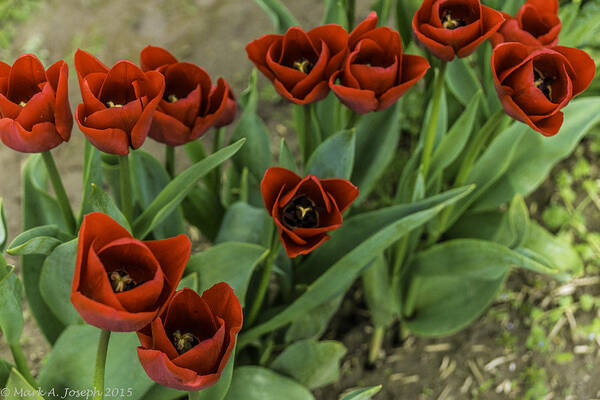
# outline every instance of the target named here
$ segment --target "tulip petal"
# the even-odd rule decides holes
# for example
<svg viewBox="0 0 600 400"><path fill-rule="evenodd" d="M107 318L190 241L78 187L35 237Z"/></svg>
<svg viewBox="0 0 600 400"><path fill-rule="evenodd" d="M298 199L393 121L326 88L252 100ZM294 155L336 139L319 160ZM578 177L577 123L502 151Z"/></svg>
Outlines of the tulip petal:
<svg viewBox="0 0 600 400"><path fill-rule="evenodd" d="M45 69L39 60L33 55L26 54L19 57L14 63L10 71L8 87L8 93L7 97L17 104L22 101L27 102L35 94L41 91L40 85L47 81Z"/></svg>
<svg viewBox="0 0 600 400"><path fill-rule="evenodd" d="M261 183L261 191L265 206L270 215L273 215L272 210L278 196L284 187L290 189L296 186L301 180L299 176L293 172L284 168L278 167L271 167L266 171Z"/></svg>
<svg viewBox="0 0 600 400"><path fill-rule="evenodd" d="M350 182L343 179L322 179L321 183L325 191L331 195L340 211L342 213L352 204L359 194L359 189Z"/></svg>
<svg viewBox="0 0 600 400"><path fill-rule="evenodd" d="M148 135L153 139L159 142L172 146L177 146L185 144L191 141L191 130L176 119L160 111L155 111L152 121L151 127Z"/></svg>
<svg viewBox="0 0 600 400"><path fill-rule="evenodd" d="M162 66L177 63L178 61L172 54L163 48L149 45L140 52L140 66L144 72L157 69Z"/></svg>
<svg viewBox="0 0 600 400"><path fill-rule="evenodd" d="M49 122L43 122L34 125L31 131L25 130L19 123L12 119L8 118L0 119L0 137L5 145L17 151L27 153L38 153L45 152L57 146L63 142L54 125Z"/></svg>
<svg viewBox="0 0 600 400"><path fill-rule="evenodd" d="M76 110L75 119L80 129L91 143L97 148L102 151L110 154L125 155L129 154L129 138L126 132L120 129L109 128L107 129L96 129L84 125L85 105L81 103Z"/></svg>
<svg viewBox="0 0 600 400"><path fill-rule="evenodd" d="M54 121L58 132L64 141L69 141L73 125L73 117L70 106L68 96L68 66L65 62L61 60L49 67L46 73L49 82L54 90L56 98L54 112Z"/></svg>

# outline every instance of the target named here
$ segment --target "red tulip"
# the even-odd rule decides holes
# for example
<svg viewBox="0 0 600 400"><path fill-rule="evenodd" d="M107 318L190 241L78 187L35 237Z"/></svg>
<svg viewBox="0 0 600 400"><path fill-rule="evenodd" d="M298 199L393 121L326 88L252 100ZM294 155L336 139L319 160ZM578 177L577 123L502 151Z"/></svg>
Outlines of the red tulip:
<svg viewBox="0 0 600 400"><path fill-rule="evenodd" d="M581 50L573 48L559 46L548 48L539 48L529 47L517 42L500 44L494 49L491 60L496 89L504 109L510 116L527 124L544 135L549 136L555 135L559 130L563 121L563 114L560 110L575 96L584 91L588 87L595 75L595 63L588 54Z"/></svg>
<svg viewBox="0 0 600 400"><path fill-rule="evenodd" d="M272 82L280 95L297 104L309 104L321 100L326 97L329 91L328 81L332 74L340 68L348 52L348 34L345 29L340 26L331 24L318 27L308 32L303 31L300 27L291 27L284 35L276 34L266 35L248 44L246 50L249 58L264 75Z"/></svg>
<svg viewBox="0 0 600 400"><path fill-rule="evenodd" d="M501 13L491 8L482 5L480 0L424 0L421 6L413 18L413 31L418 41L437 57L446 61L451 61L455 56L462 58L472 54L480 44L486 40L499 29L505 19Z"/></svg>
<svg viewBox="0 0 600 400"><path fill-rule="evenodd" d="M218 381L229 359L235 344L236 336L241 329L243 320L242 309L239 301L227 283L218 283L200 295L189 289L180 290L175 294L163 313L147 327L138 333L141 345L138 349L138 357L148 376L159 384L180 390L196 391L210 387Z"/></svg>
<svg viewBox="0 0 600 400"><path fill-rule="evenodd" d="M508 42L518 42L530 46L555 46L558 42L558 38L561 28L561 22L558 16L559 4L558 0L528 0L519 10L515 18L504 12L503 14L506 20L498 31L492 35L490 39L494 47L501 43Z"/></svg>
<svg viewBox="0 0 600 400"><path fill-rule="evenodd" d="M308 254L331 237L326 233L336 229L342 225L342 214L358 196L359 190L349 181L342 179L320 179L311 174L302 179L292 171L278 167L272 167L267 170L261 183L261 190L266 209L273 218L280 234L280 238L289 257L295 257L301 254Z"/></svg>
<svg viewBox="0 0 600 400"><path fill-rule="evenodd" d="M140 241L134 238L121 226L107 215L97 212L86 215L80 228L76 263L71 294L71 302L86 322L101 329L122 332L137 331L153 321L175 292L190 254L191 242L185 235L159 241Z"/></svg>
<svg viewBox="0 0 600 400"><path fill-rule="evenodd" d="M73 124L73 120L68 99L68 65L63 61L58 61L46 70L38 59L33 55L23 55L16 60L12 67L0 61L0 137L5 145L17 151L29 153L45 152L70 139Z"/></svg>
<svg viewBox="0 0 600 400"><path fill-rule="evenodd" d="M411 87L424 76L430 66L427 60L421 56L403 54L402 41L398 32L386 27L377 28L378 18L376 13L372 12L365 21L358 25L350 35L349 40L350 55L346 59L343 71L338 71L332 75L329 83L331 88L343 103L357 113L362 114L386 109L392 105ZM335 83L339 77L340 83Z"/></svg>
<svg viewBox="0 0 600 400"><path fill-rule="evenodd" d="M110 69L90 54L78 49L75 55L75 65L78 75L83 102L77 107L75 118L81 130L92 144L103 152L121 155L129 154L129 148L137 149L144 143L151 126L153 114L163 95L165 84L163 76L158 72L154 71L144 72L134 64L129 61L120 61Z"/></svg>
<svg viewBox="0 0 600 400"><path fill-rule="evenodd" d="M218 127L227 125L234 121L237 107L233 93L225 80L219 78L216 86L212 85L210 76L205 70L193 64L185 62L180 62L166 50L159 47L147 46L140 54L141 67L144 71L155 70L163 74L165 81L165 92L155 113L149 135L153 139L172 146L182 145L198 138L213 126Z"/></svg>

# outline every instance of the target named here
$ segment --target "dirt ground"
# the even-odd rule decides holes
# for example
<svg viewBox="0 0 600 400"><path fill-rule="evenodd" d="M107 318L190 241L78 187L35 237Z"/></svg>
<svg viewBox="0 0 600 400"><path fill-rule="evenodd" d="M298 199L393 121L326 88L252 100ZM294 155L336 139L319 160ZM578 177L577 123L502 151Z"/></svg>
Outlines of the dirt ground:
<svg viewBox="0 0 600 400"><path fill-rule="evenodd" d="M316 392L318 400L332 400L351 387L382 384L385 388L374 399L570 399L574 400L600 398L599 342L594 339L586 341L575 335L570 325L558 330L552 339L573 350L574 358L567 363L558 362L546 353L532 350L527 344L531 323L527 306L534 305L550 309L558 300L549 295L568 289L577 295L582 287L598 296L599 281L577 281L566 288L548 280L542 280L543 289L539 289L539 278L517 272L510 278L506 292L491 306L491 311L463 332L444 339L422 339L410 337L404 342L397 341L398 332L388 331L383 355L374 367L365 365L371 329L358 289L348 297L326 336L343 341L349 350L342 366L342 377L339 382ZM18 27L18 33L4 61L10 63L20 54L31 51L41 57L46 65L63 57L72 66L73 53L77 47L90 51L109 66L121 59L138 60L139 50L149 44L166 47L181 59L200 64L214 77L222 76L231 83L236 93L243 91L251 66L243 47L251 40L272 31L271 22L252 0L149 0L124 2L120 0L42 0L34 14ZM20 230L20 169L26 156L0 146L0 195L5 201L11 240ZM83 143L83 135L75 128L70 143L53 151L70 197L76 208L80 202ZM35 372L49 348L28 315L23 342ZM323 12L321 0L289 0L284 2L307 28L318 24ZM283 106L260 111L272 126L278 127L277 118L290 110ZM72 108L80 102L75 73L71 66L70 90ZM160 147L149 139L145 148L162 158ZM358 0L359 17L365 16L370 0ZM0 343L0 357L10 359L8 349ZM549 200L551 193L542 193L541 204ZM538 383L546 386L538 391L531 391Z"/></svg>

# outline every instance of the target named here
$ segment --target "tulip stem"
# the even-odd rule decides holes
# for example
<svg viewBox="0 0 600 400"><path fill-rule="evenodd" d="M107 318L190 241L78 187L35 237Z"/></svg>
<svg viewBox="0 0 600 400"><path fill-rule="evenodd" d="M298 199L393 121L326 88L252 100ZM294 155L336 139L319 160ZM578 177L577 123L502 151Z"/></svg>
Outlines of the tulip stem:
<svg viewBox="0 0 600 400"><path fill-rule="evenodd" d="M368 361L370 365L374 365L380 355L384 337L385 331L384 327L380 326L375 326L371 339L370 348L368 357Z"/></svg>
<svg viewBox="0 0 600 400"><path fill-rule="evenodd" d="M75 234L77 229L77 225L72 208L65 190L64 186L52 155L49 151L41 153L44 161L48 175L54 190L59 206L67 227L71 233Z"/></svg>
<svg viewBox="0 0 600 400"><path fill-rule="evenodd" d="M13 345L9 345L15 364L18 370L30 385L35 388L39 386L37 382L33 376L29 368L27 361L20 343L17 343Z"/></svg>
<svg viewBox="0 0 600 400"><path fill-rule="evenodd" d="M421 171L424 181L427 182L426 180L430 164L436 136L439 119L439 113L445 78L445 73L447 64L446 62L442 62L435 79L431 110L427 127L425 134L424 144L421 167Z"/></svg>
<svg viewBox="0 0 600 400"><path fill-rule="evenodd" d="M274 261L279 251L279 246L280 242L277 229L274 229L272 235L270 250L265 261L259 286L255 297L246 320L248 327L252 326L256 319L260 310L267 292L273 267Z"/></svg>
<svg viewBox="0 0 600 400"><path fill-rule="evenodd" d="M133 222L133 205L131 187L131 180L128 155L124 155L119 157L120 175L120 186L121 206L121 210L126 218L129 222Z"/></svg>
<svg viewBox="0 0 600 400"><path fill-rule="evenodd" d="M175 147L169 145L165 145L165 168L168 174L171 179L175 177Z"/></svg>
<svg viewBox="0 0 600 400"><path fill-rule="evenodd" d="M104 396L104 385L105 369L106 359L109 341L111 332L107 330L102 330L100 334L97 351L94 374L94 382L93 386L94 394L93 400L102 400Z"/></svg>

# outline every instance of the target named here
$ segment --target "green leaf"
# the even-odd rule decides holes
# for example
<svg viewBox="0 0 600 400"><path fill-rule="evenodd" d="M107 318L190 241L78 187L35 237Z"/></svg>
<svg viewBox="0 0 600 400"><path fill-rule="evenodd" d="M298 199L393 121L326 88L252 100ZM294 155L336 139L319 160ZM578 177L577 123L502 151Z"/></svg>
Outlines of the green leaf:
<svg viewBox="0 0 600 400"><path fill-rule="evenodd" d="M254 366L243 366L235 369L233 373L233 378L230 389L224 400L282 400L282 395L285 395L285 400L314 400L313 396L308 389L291 379L282 376L272 371L265 368Z"/></svg>
<svg viewBox="0 0 600 400"><path fill-rule="evenodd" d="M133 225L134 236L138 238L143 238L149 233L161 222L171 214L194 186L197 181L213 169L231 157L241 148L246 139L241 139L235 143L218 151L199 162L193 165L181 173L172 181L163 190L136 220Z"/></svg>
<svg viewBox="0 0 600 400"><path fill-rule="evenodd" d="M83 216L93 211L93 205L90 200L92 188L92 184L102 187L102 164L100 151L93 146L89 141L85 140L84 148L83 179L82 188L83 186L82 203L80 213L78 220L81 221Z"/></svg>
<svg viewBox="0 0 600 400"><path fill-rule="evenodd" d="M200 253L193 255L189 260L186 269L191 272L197 272L199 279L198 292L201 293L219 282L226 282L231 286L243 307L244 306L247 287L254 268L262 261L267 254L268 250L260 246L246 243L226 242L212 247Z"/></svg>
<svg viewBox="0 0 600 400"><path fill-rule="evenodd" d="M448 64L446 75L446 84L452 93L461 104L465 106L472 102L473 97L479 92L483 93L483 89L479 81L473 68L468 65L466 60L461 58L457 58ZM489 112L484 108L485 116L489 116Z"/></svg>
<svg viewBox="0 0 600 400"><path fill-rule="evenodd" d="M265 247L269 247L269 242L274 228L272 220L264 208L257 208L242 202L238 202L229 207L224 217L218 234L214 243L222 243L231 241L236 242L243 242L257 244Z"/></svg>
<svg viewBox="0 0 600 400"><path fill-rule="evenodd" d="M377 386L374 386L366 388L358 389L344 395L339 400L369 400L382 389L381 385Z"/></svg>
<svg viewBox="0 0 600 400"><path fill-rule="evenodd" d="M286 332L285 337L286 343L290 343L304 339L319 339L325 332L331 319L338 310L344 297L340 295L318 306L298 317L298 319L294 320Z"/></svg>
<svg viewBox="0 0 600 400"><path fill-rule="evenodd" d="M255 0L256 3L268 14L272 21L273 25L275 29L278 33L285 33L289 27L294 26L298 26L299 24L295 17L291 14L289 10L278 0Z"/></svg>
<svg viewBox="0 0 600 400"><path fill-rule="evenodd" d="M93 211L97 211L106 214L130 232L132 231L129 223L125 217L109 195L103 190L95 184L91 184L90 203L90 207Z"/></svg>
<svg viewBox="0 0 600 400"><path fill-rule="evenodd" d="M362 278L364 297L371 315L371 319L376 327L382 327L386 328L392 325L396 320L399 313L396 296L391 286L390 271L383 253L374 260L372 265L363 273Z"/></svg>
<svg viewBox="0 0 600 400"><path fill-rule="evenodd" d="M511 203L508 214L509 225L512 233L515 239L514 242L509 245L509 247L520 247L525 240L527 236L529 225L529 213L523 197L517 194Z"/></svg>
<svg viewBox="0 0 600 400"><path fill-rule="evenodd" d="M346 9L344 0L325 0L325 12L323 20L323 24L337 24L342 26L348 29L348 17L346 13Z"/></svg>
<svg viewBox="0 0 600 400"><path fill-rule="evenodd" d="M60 245L45 259L40 276L40 293L50 308L63 324L68 325L81 324L82 320L70 301L72 283L75 267L78 240L74 239L66 243Z"/></svg>
<svg viewBox="0 0 600 400"><path fill-rule="evenodd" d="M502 174L482 195L473 207L474 210L489 210L508 202L518 193L525 197L533 192L541 183L545 181L552 168L559 162L571 154L584 135L600 121L600 97L586 97L572 101L564 110L564 123L558 134L552 137L545 137L520 123L516 123L509 130L526 130L509 162L509 167L503 170ZM517 141L515 135L511 136L506 131L507 140ZM504 153L503 157L508 158L508 153Z"/></svg>
<svg viewBox="0 0 600 400"><path fill-rule="evenodd" d="M447 134L444 135L440 143L433 153L432 160L430 166L430 177L429 181L432 182L441 175L444 170L454 162L464 149L473 130L477 114L482 96L480 91L471 100L465 110L453 125Z"/></svg>
<svg viewBox="0 0 600 400"><path fill-rule="evenodd" d="M397 153L397 147L400 133L399 108L399 103L383 111L370 113L361 117L356 127L356 148L354 166L351 181L360 189L360 193L355 203L359 204L366 200L385 171Z"/></svg>
<svg viewBox="0 0 600 400"><path fill-rule="evenodd" d="M282 138L280 142L279 159L279 166L287 169L296 173L300 172L297 165L292 154L287 145L285 138Z"/></svg>
<svg viewBox="0 0 600 400"><path fill-rule="evenodd" d="M350 287L355 279L362 273L373 257L397 241L412 230L424 224L436 215L446 206L467 193L469 189L463 189L454 192L455 196L421 211L409 213L400 218L388 220L376 228L373 233L369 232L366 239L359 234L352 238L356 242L353 247L346 251L337 252L334 258L334 262L326 263L330 268L308 287L306 291L286 308L267 321L247 331L241 336L238 344L240 347L258 338L263 334L274 330L288 324L306 312L344 292ZM364 228L360 233L364 235ZM316 260L311 257L310 262Z"/></svg>
<svg viewBox="0 0 600 400"><path fill-rule="evenodd" d="M333 135L320 144L311 155L306 167L306 173L314 175L321 179L339 178L344 179L350 179L354 163L356 139L355 138L355 133L353 129L350 130L343 130Z"/></svg>
<svg viewBox="0 0 600 400"><path fill-rule="evenodd" d="M341 360L347 351L342 343L334 341L324 341L304 340L293 344L289 346L275 359L271 365L272 369L293 378L310 389L315 389L337 381L340 375L339 365Z"/></svg>
<svg viewBox="0 0 600 400"><path fill-rule="evenodd" d="M24 323L22 312L22 293L23 289L20 281L14 272L14 267L6 265L2 257L0 261L0 276L2 276L0 283L0 328L8 345L14 345L18 344L23 329Z"/></svg>
<svg viewBox="0 0 600 400"><path fill-rule="evenodd" d="M88 325L68 326L56 343L46 362L43 366L39 376L39 381L42 388L47 391L53 388L57 394L63 394L66 388L77 390L91 389L93 382L94 366L100 330ZM154 383L146 374L138 359L136 351L139 341L135 333L123 333L113 332L109 342L105 373L105 388L124 388L126 391L131 388L132 394L129 399L140 399L150 388ZM65 399L76 400L82 398L74 394Z"/></svg>
<svg viewBox="0 0 600 400"><path fill-rule="evenodd" d="M45 400L38 392L37 388L33 388L19 372L17 369L13 368L7 381L5 390L7 391L7 395L3 398L6 400L20 400L24 399L39 400Z"/></svg>
<svg viewBox="0 0 600 400"><path fill-rule="evenodd" d="M47 191L47 176L41 155L35 154L29 156L23 168L22 187L22 205L23 231L43 225L54 224L64 231L68 231L56 200ZM51 311L44 301L39 291L39 282L42 265L45 257L40 255L28 255L22 257L20 268L23 280L23 284L28 305L40 329L49 342L53 343L65 327Z"/></svg>
<svg viewBox="0 0 600 400"><path fill-rule="evenodd" d="M177 288L177 290L182 290L185 288L187 288L197 292L198 290L198 275L196 272L192 272L187 275L181 279Z"/></svg>
<svg viewBox="0 0 600 400"><path fill-rule="evenodd" d="M72 239L72 236L62 231L55 225L44 225L27 230L16 237L9 246L7 252L12 255L41 254L47 255L57 246L64 242Z"/></svg>
<svg viewBox="0 0 600 400"><path fill-rule="evenodd" d="M0 389L5 387L12 369L13 367L11 364L6 361L2 359L0 359Z"/></svg>
<svg viewBox="0 0 600 400"><path fill-rule="evenodd" d="M536 261L504 246L488 241L469 239L458 239L445 242L418 254L408 268L410 272L409 288L405 304L405 309L409 315L406 326L414 333L424 336L440 336L452 334L465 327L481 314L496 296L511 267L517 266L538 272L549 272L549 269Z"/></svg>
<svg viewBox="0 0 600 400"><path fill-rule="evenodd" d="M0 198L0 254L4 252L7 243L8 237L6 218L3 200L4 199Z"/></svg>
<svg viewBox="0 0 600 400"><path fill-rule="evenodd" d="M182 203L182 207L186 220L200 230L205 237L210 241L214 241L218 233L225 211L218 196L214 192L203 185L196 185L189 193Z"/></svg>
<svg viewBox="0 0 600 400"><path fill-rule="evenodd" d="M135 198L143 210L150 206L152 202L169 183L171 179L161 163L151 155L141 150L132 151L130 156L131 162L130 166L133 190ZM185 232L185 227L182 215L180 210L176 209L161 223L157 225L153 232L154 239L163 239L173 237Z"/></svg>

